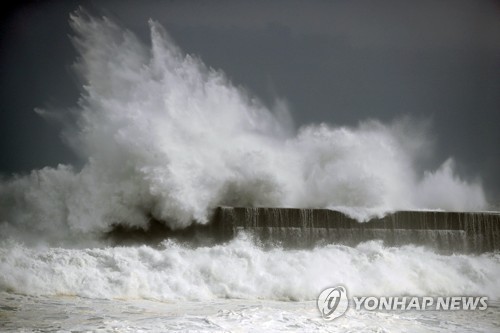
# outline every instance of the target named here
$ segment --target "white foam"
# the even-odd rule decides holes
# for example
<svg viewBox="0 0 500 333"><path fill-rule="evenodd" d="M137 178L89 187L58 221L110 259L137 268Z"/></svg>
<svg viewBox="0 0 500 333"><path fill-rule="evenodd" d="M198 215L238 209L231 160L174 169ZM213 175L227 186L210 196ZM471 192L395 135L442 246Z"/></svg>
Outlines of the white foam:
<svg viewBox="0 0 500 333"><path fill-rule="evenodd" d="M3 244L0 250L0 290L30 295L74 295L95 298L112 298L170 300L205 300L223 298L282 300L314 300L324 288L341 284L347 286L351 295L433 295L437 296L456 295L481 295L496 299L500 299L500 254L464 255L441 255L421 247L407 246L396 248L386 248L379 242L366 242L354 248L337 245L319 247L312 250L285 250L278 248L264 250L241 236L228 244L210 247L190 248L172 242L164 243L160 250L147 246L85 249L81 250L56 248L32 249L13 243Z"/></svg>

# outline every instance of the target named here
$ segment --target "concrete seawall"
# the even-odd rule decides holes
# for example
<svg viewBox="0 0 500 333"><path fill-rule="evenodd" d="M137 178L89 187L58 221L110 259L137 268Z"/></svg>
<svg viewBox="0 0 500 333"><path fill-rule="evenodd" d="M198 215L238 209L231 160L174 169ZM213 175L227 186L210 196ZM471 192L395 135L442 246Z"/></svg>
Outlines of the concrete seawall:
<svg viewBox="0 0 500 333"><path fill-rule="evenodd" d="M199 224L195 222L185 229L173 230L167 227L166 224L152 218L147 229L129 227L117 224L103 236L114 244L145 243L158 243L169 237L198 246L225 242L234 238L239 232L244 231L265 246L279 245L290 248L301 248L333 243L354 246L364 241L381 240L388 246L419 245L435 248L442 252L480 253L500 250L500 212L449 212L427 211L400 211L362 223L340 212L326 209L267 208L219 207L214 210L209 224Z"/></svg>
<svg viewBox="0 0 500 333"><path fill-rule="evenodd" d="M359 222L340 212L326 209L263 208L225 207L218 207L214 213L211 224L217 234L230 238L240 230L244 230L265 243L280 243L284 246L299 247L305 247L328 243L338 243L348 245L355 245L364 241L380 239L387 245L395 246L411 244L429 246L445 251L472 252L485 252L500 250L500 212L450 212L428 211L400 211L386 215L382 218L375 218L363 223Z"/></svg>

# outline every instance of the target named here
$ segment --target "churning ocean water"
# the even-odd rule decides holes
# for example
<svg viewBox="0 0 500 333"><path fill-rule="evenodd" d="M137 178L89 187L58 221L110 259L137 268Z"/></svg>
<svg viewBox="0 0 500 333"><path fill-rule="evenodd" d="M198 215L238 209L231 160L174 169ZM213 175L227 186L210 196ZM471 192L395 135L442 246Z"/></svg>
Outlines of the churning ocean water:
<svg viewBox="0 0 500 333"><path fill-rule="evenodd" d="M224 74L204 65L200 59L183 53L158 23L150 21L151 39L148 44L106 18L94 18L79 10L70 17L79 57L74 67L82 81L80 101L67 118L63 138L86 162L81 168L65 165L33 171L29 174L0 180L0 331L123 332L183 330L190 331L352 331L383 332L474 331L492 332L500 330L500 254L496 252L474 254L442 253L426 247L410 245L390 247L377 240L354 245L325 244L305 249L284 248L279 244L265 246L244 233L226 242L201 245L167 239L159 243L141 242L118 246L104 236L118 226L140 229L147 227L152 218L177 231L195 223L206 223L217 206L318 207L339 209L362 221L370 216L400 209L482 210L488 207L481 185L464 181L455 174L453 160L447 160L437 169L418 174L415 165L426 142L425 135L404 119L388 124L368 120L355 127L336 127L324 124L305 126L296 131L285 101L277 99L271 107L231 84ZM343 284L351 295L382 296L488 296L489 308L483 311L371 311L350 309L335 321L323 321L315 302L322 289ZM50 116L55 111L39 109L39 114Z"/></svg>
<svg viewBox="0 0 500 333"><path fill-rule="evenodd" d="M74 249L60 248L29 248L14 244L5 244L1 250L1 294L0 323L5 331L122 332L183 330L202 331L323 331L340 332L348 331L381 332L408 331L426 332L431 331L496 332L500 326L499 289L500 254L462 255L441 255L421 247L407 246L390 248L377 241L363 243L355 247L328 245L306 250L262 249L242 234L229 243L197 248L166 241L157 247L143 246ZM315 300L325 287L343 283L351 295L411 295L415 296L484 295L489 296L489 308L483 311L373 311L349 309L345 315L333 321L325 321L318 311Z"/></svg>

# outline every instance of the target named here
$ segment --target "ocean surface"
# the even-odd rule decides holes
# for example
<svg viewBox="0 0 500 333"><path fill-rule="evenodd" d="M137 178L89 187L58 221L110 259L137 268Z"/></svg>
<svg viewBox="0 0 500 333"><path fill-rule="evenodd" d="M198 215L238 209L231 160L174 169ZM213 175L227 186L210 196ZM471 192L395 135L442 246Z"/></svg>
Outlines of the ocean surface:
<svg viewBox="0 0 500 333"><path fill-rule="evenodd" d="M14 243L4 243L0 250L0 331L59 332L157 332L173 330L198 331L302 331L427 332L431 331L496 332L500 329L500 253L442 255L425 248L416 246L386 247L379 241L366 242L354 247L328 245L310 249L297 250L262 247L243 234L228 243L197 248L169 241L157 246L135 246L73 249L61 248L30 248ZM455 311L378 311L356 310L352 304L345 315L332 321L323 320L316 306L316 298L325 287L345 285L350 296L489 296L487 311Z"/></svg>
<svg viewBox="0 0 500 333"><path fill-rule="evenodd" d="M466 311L445 312L441 311L410 312L365 311L348 310L345 315L332 321L325 321L319 315L315 301L304 301L290 302L267 300L221 299L209 301L187 301L165 302L142 300L111 300L82 298L73 296L34 297L1 293L0 298L2 305L0 309L0 326L4 332L163 332L170 331L215 332L275 332L279 331L296 332L480 332L498 332L500 328L499 311L499 304L490 305L489 310L471 313Z"/></svg>

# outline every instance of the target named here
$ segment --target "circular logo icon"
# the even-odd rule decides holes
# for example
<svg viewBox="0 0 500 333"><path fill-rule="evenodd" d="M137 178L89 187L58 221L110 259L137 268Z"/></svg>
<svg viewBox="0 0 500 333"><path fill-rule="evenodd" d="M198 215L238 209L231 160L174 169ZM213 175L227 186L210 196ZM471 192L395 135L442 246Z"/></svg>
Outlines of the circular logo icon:
<svg viewBox="0 0 500 333"><path fill-rule="evenodd" d="M322 291L317 300L317 305L323 319L330 321L343 315L346 311L348 307L348 303L347 292L344 286L337 286L335 287L328 288Z"/></svg>

